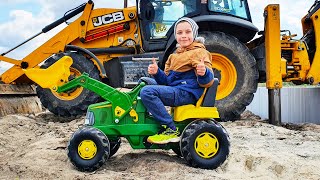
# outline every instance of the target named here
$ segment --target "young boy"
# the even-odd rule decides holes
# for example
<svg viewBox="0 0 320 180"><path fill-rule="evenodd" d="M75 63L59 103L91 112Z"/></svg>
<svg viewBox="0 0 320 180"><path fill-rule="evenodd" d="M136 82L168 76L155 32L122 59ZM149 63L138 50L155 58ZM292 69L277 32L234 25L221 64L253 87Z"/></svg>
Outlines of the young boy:
<svg viewBox="0 0 320 180"><path fill-rule="evenodd" d="M195 21L187 17L183 17L176 22L174 29L174 34L177 41L177 48L176 53L170 55L165 65L165 69L163 72L160 68L159 69L154 59L148 68L148 73L152 75L158 85L148 85L142 88L140 95L143 103L147 109L161 125L165 125L166 130L147 139L148 143L159 144L165 144L171 142L180 142L179 132L174 123L172 118L165 108L165 106L179 106L189 104L195 104L202 94L204 90L204 87L210 87L213 82L213 78L211 59L211 55L205 48L204 44L204 39L197 37L198 33L198 26Z"/></svg>

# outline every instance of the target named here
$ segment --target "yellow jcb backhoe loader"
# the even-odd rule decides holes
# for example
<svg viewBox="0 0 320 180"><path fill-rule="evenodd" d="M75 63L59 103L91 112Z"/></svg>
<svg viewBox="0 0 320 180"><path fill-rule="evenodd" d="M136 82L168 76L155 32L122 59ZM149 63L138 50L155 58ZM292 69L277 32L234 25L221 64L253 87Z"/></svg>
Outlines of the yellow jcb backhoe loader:
<svg viewBox="0 0 320 180"><path fill-rule="evenodd" d="M250 103L257 88L258 78L258 71L256 61L245 44L253 38L258 30L252 23L247 0L156 0L136 0L136 7L126 7L122 9L94 9L93 0L89 1L68 12L61 18L42 29L42 31L16 47L2 54L0 60L14 64L12 68L1 75L1 82L8 85L28 84L35 84L25 76L23 69L36 68L48 68L63 56L68 55L74 60L70 68L69 80L74 78L85 72L91 77L102 81L114 87L129 87L136 84L138 79L142 76L147 76L147 67L153 57L159 59L159 65L162 69L168 56L175 51L176 43L173 33L173 24L181 17L186 16L194 19L200 27L199 32L206 40L206 47L212 53L215 76L220 79L216 105L219 109L222 120L231 120L238 117ZM57 93L49 89L38 86L36 92L43 106L59 116L76 116L85 113L88 105L99 101L99 97L93 93L80 87L76 88L65 93ZM7 57L6 54L35 37L50 30L82 12L81 16L48 41L21 60L17 60ZM48 77L42 77L49 81ZM43 61L43 65L38 67Z"/></svg>
<svg viewBox="0 0 320 180"><path fill-rule="evenodd" d="M265 25L265 31L262 32L263 36L255 40L247 46L253 47L253 51L256 57L263 57L260 64L265 65L264 68L259 68L260 70L265 69L266 85L269 90L269 117L270 123L279 125L281 121L280 89L282 88L284 82L292 82L297 85L305 84L318 85L320 81L320 1L316 0L308 12L302 19L303 37L300 39L294 39L294 37L298 35L292 33L288 30L280 30L280 6L277 4L272 4L267 6L264 11Z"/></svg>

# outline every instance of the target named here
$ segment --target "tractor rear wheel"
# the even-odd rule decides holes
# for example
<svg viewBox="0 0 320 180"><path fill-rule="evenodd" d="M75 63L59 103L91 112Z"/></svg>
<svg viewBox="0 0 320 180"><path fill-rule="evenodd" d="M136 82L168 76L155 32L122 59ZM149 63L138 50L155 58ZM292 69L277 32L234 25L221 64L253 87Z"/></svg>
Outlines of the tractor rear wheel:
<svg viewBox="0 0 320 180"><path fill-rule="evenodd" d="M214 75L220 80L220 84L218 87L216 99L216 107L218 108L220 115L222 121L234 120L240 117L240 114L245 110L246 106L250 104L257 89L259 74L256 65L256 61L249 51L247 47L236 38L221 32L201 32L199 36L205 37L205 46L212 56L212 62L214 70Z"/></svg>
<svg viewBox="0 0 320 180"><path fill-rule="evenodd" d="M78 87L63 93L58 93L54 92L49 89L44 89L39 86L36 89L39 98L44 107L48 109L51 112L59 116L64 117L74 117L85 114L89 105L97 102L101 99L97 94L82 87ZM69 81L79 76L84 72L88 73L90 77L95 79L100 80L99 71L92 61L88 59L84 56L80 54L76 53L62 53L64 54L59 54L49 58L45 62L40 68L47 68L54 63L59 60L62 56L67 55L73 59L73 63L70 68L70 74Z"/></svg>
<svg viewBox="0 0 320 180"><path fill-rule="evenodd" d="M171 148L176 155L180 157L182 157L181 150L180 149L180 145L178 143L174 143L176 144L173 144Z"/></svg>
<svg viewBox="0 0 320 180"><path fill-rule="evenodd" d="M110 144L108 139L106 135L98 129L90 127L85 127L80 129L73 134L68 144L67 151L68 158L71 162L78 170L91 172L96 170L102 166L109 157L110 151Z"/></svg>

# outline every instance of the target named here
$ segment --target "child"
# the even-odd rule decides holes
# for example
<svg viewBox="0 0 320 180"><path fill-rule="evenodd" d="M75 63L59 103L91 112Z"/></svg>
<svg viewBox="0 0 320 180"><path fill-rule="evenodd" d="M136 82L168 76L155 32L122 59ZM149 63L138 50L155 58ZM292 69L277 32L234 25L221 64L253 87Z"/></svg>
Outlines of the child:
<svg viewBox="0 0 320 180"><path fill-rule="evenodd" d="M204 39L197 37L198 33L198 26L195 21L187 17L183 17L176 22L174 29L174 34L177 41L177 48L176 53L170 55L166 62L164 71L158 68L158 67L154 59L148 68L148 73L154 76L154 78L158 85L148 85L142 88L140 95L143 103L147 109L161 125L165 125L166 130L147 139L148 143L161 144L165 144L171 142L179 142L180 140L178 128L177 129L170 114L166 111L165 106L179 106L189 104L195 104L202 94L204 90L204 87L210 87L213 82L213 78L211 59L211 55L205 48L204 44Z"/></svg>

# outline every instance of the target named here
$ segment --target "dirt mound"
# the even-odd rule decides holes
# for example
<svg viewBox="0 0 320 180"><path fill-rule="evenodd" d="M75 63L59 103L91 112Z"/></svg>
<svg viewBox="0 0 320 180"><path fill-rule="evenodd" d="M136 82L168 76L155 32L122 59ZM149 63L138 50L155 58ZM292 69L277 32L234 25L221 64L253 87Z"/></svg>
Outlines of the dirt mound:
<svg viewBox="0 0 320 180"><path fill-rule="evenodd" d="M133 150L125 139L116 155L110 158L103 167L93 173L85 173L77 171L69 161L67 157L66 146L72 134L83 122L83 117L64 123L66 119L60 119L48 112L36 115L13 115L0 118L0 165L1 179L152 179L231 179L246 179L250 178L271 179L294 179L298 177L302 179L320 179L318 168L320 161L320 125L300 125L304 128L288 128L273 126L254 118L222 123L229 133L231 142L231 152L229 157L223 165L215 170L207 170L192 168L186 165L185 161L177 156L172 151L158 150Z"/></svg>

